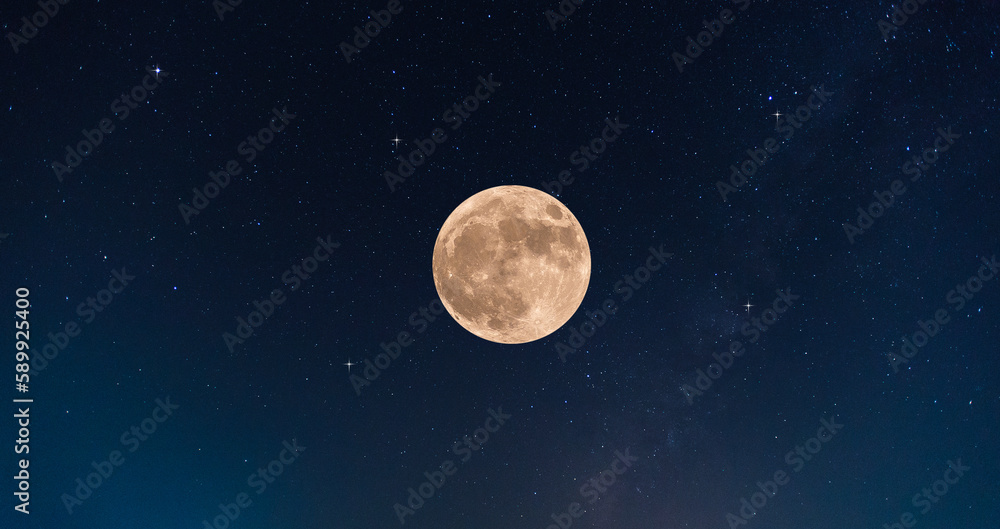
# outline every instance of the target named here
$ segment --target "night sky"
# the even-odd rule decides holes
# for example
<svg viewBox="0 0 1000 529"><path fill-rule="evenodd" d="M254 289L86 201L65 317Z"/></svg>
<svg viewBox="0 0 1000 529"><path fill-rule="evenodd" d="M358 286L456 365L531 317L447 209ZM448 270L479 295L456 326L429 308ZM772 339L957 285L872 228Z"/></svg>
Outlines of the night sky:
<svg viewBox="0 0 1000 529"><path fill-rule="evenodd" d="M999 218L998 0L804 3L749 0L706 2L410 2L161 2L10 0L0 7L2 30L0 262L8 400L3 413L4 528L449 528L823 529L996 528L1000 509L998 342L1000 338ZM441 310L430 264L437 233L449 214L470 195L503 184L546 190L570 209L586 233L593 266L586 295L573 317L556 332L515 346L482 340ZM30 325L28 391L17 390L17 329ZM17 315L18 288L27 289L30 311Z"/></svg>

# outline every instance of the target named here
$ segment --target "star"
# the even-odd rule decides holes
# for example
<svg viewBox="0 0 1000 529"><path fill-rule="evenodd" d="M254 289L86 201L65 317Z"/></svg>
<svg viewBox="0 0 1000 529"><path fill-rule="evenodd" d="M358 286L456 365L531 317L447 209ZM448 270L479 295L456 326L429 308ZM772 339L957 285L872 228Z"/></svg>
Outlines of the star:
<svg viewBox="0 0 1000 529"><path fill-rule="evenodd" d="M746 305L744 305L747 309L748 315L750 312L750 308L754 306L749 303L749 298L748 301Z"/></svg>
<svg viewBox="0 0 1000 529"><path fill-rule="evenodd" d="M155 73L155 76L157 80L159 80L158 77L159 74L162 70L157 66L159 65L155 65L153 69L150 70Z"/></svg>
<svg viewBox="0 0 1000 529"><path fill-rule="evenodd" d="M390 141L393 141L396 147L398 147L398 144L402 141L398 136L392 140Z"/></svg>
<svg viewBox="0 0 1000 529"><path fill-rule="evenodd" d="M775 114L771 114L774 115L776 118L776 126L779 119L782 114L778 111L776 110Z"/></svg>
<svg viewBox="0 0 1000 529"><path fill-rule="evenodd" d="M359 365L356 363L352 363L350 359L349 360L347 363L341 365L346 365L348 368L350 373L351 366L355 365Z"/></svg>

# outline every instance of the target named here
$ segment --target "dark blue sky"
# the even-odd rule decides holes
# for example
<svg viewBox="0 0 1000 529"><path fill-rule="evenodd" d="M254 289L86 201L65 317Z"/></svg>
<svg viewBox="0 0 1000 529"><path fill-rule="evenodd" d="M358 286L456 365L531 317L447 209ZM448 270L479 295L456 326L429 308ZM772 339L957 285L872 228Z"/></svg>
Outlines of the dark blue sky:
<svg viewBox="0 0 1000 529"><path fill-rule="evenodd" d="M912 521L922 526L994 527L997 515L999 289L990 264L998 253L997 1L913 2L904 22L889 2L787 3L753 0L688 3L583 2L560 20L560 2L505 3L242 3L219 16L212 3L69 2L25 39L5 37L0 117L6 139L0 149L0 296L13 322L17 287L30 289L30 352L38 355L30 379L30 516L17 513L9 479L3 527L197 529L221 515L233 529L276 527L398 527L425 527L597 527L755 529L869 527ZM587 236L593 265L586 297L564 327L536 342L508 346L479 339L440 311L430 263L438 230L457 205L483 189L516 184L550 192L573 212ZM0 7L3 35L16 35L42 6L19 0ZM9 448L2 460L7 476L18 472L16 403L10 402L2 430ZM582 345L572 334L609 298L618 308ZM620 288L648 262L651 247L673 255L636 288ZM421 144L426 152L401 183L386 181ZM397 356L374 377L370 368L387 349ZM431 483L433 497L417 500L423 483ZM3 338L13 356L16 328ZM575 349L561 361L558 343ZM103 472L98 487L79 487ZM8 399L23 398L10 380ZM404 331L413 342L394 349Z"/></svg>

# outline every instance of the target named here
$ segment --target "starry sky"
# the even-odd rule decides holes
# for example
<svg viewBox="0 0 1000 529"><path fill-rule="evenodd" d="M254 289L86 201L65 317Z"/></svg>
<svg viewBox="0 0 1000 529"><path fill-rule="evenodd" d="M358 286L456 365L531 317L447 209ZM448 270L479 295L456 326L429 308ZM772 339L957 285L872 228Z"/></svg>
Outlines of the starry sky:
<svg viewBox="0 0 1000 529"><path fill-rule="evenodd" d="M1000 309L998 184L997 0L834 2L489 2L158 2L19 0L3 3L0 177L0 298L14 323L18 287L30 290L30 380L24 393L8 377L3 469L11 477L30 458L30 515L17 512L16 480L5 479L3 527L200 529L431 527L779 529L997 527ZM473 194L503 184L545 190L572 210L587 236L593 265L586 296L566 326L535 342L512 346L481 340L440 311L430 263L437 232L455 207ZM16 453L18 403L30 397L30 454ZM608 298L618 310L581 342L573 335ZM439 130L446 135L431 154L411 156ZM656 272L643 268L655 251L672 254ZM8 325L2 341L14 356L16 326ZM615 141L594 142L616 123Z"/></svg>

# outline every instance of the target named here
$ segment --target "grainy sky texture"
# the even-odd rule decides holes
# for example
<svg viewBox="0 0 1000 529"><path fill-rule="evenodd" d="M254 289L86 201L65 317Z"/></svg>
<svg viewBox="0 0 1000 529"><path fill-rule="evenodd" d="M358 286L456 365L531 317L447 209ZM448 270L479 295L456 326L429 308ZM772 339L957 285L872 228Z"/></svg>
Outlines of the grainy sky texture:
<svg viewBox="0 0 1000 529"><path fill-rule="evenodd" d="M3 527L55 529L473 528L792 529L997 528L1000 304L997 0L636 2L550 0L526 2L161 2L10 0L0 6L2 85L0 92L0 300L7 356L3 437ZM552 194L575 215L587 236L593 268L584 300L565 326L539 340L514 346L484 341L458 325L440 303L430 267L435 240L446 218L464 199L501 184L527 186Z"/></svg>

